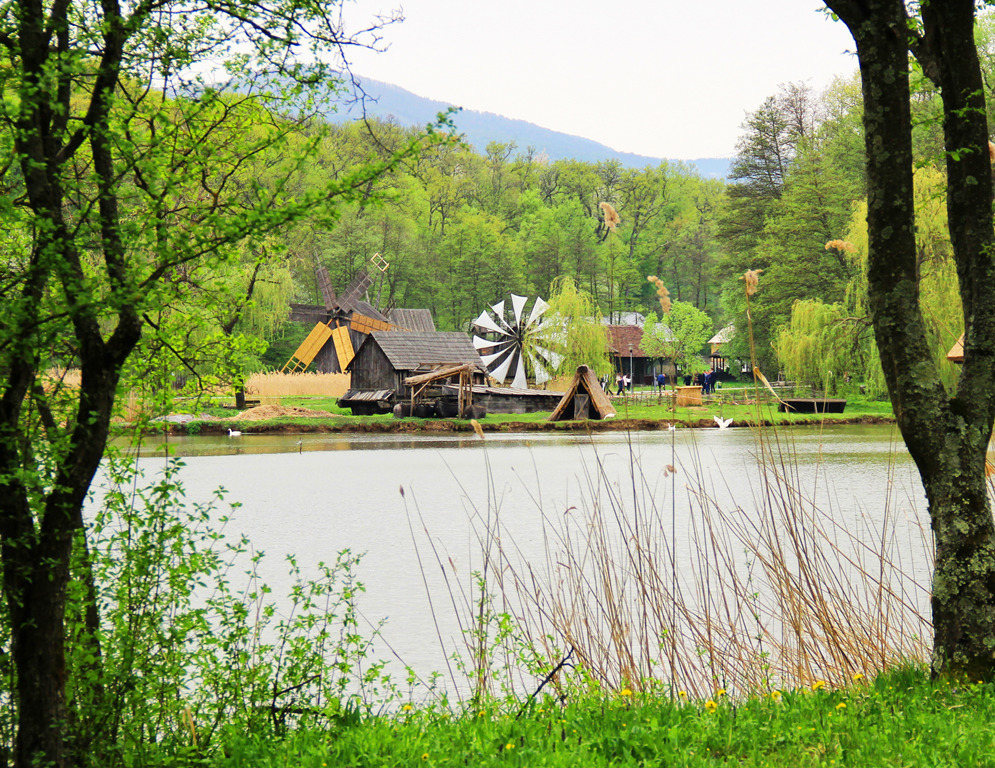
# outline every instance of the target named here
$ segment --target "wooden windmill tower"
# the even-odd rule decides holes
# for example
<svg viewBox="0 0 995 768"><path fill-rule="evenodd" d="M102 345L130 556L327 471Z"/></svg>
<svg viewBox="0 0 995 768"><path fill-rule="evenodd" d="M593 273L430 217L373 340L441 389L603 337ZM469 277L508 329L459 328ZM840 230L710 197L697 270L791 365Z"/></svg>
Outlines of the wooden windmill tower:
<svg viewBox="0 0 995 768"><path fill-rule="evenodd" d="M324 305L291 304L290 320L300 322L315 323L314 328L281 371L290 373L302 371L315 361L320 372L343 372L367 335L375 330L391 330L395 328L379 310L363 299L374 282L366 270L361 270L340 295L336 296L326 269L321 266L315 271ZM389 265L378 253L370 260L374 268L380 272L380 281Z"/></svg>

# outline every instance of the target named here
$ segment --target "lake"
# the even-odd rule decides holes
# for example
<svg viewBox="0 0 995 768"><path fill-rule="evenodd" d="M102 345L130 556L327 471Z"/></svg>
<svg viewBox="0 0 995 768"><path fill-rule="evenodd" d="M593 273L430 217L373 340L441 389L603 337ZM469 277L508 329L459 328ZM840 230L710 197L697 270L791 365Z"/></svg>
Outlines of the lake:
<svg viewBox="0 0 995 768"><path fill-rule="evenodd" d="M772 498L786 493L811 512L814 526L836 528L829 538L850 535L841 548L851 553L881 534L916 583L907 599L923 610L929 573L928 542L923 543L924 496L915 468L893 426L847 426L786 428L761 445L751 429L718 429L582 435L544 434L488 434L486 439L449 435L283 435L201 436L148 440L136 461L148 479L162 469L165 453L183 458L182 478L188 502L206 502L219 487L227 491L226 501L240 503L225 531L245 535L267 556L258 572L278 596L287 585L284 558L293 553L307 575L342 549L364 554L358 575L367 588L358 605L369 627L385 619L380 657L396 656L423 676L446 669L446 658L462 641L451 595L470 590L471 572L482 569L484 550L492 551L492 577L528 575L528 564L548 582L562 577L561 547L591 535L593 517L612 518L600 550L608 560L622 561L632 541L665 540L660 558L689 595L695 590L694 577L715 567L702 561L702 539L716 538L713 516L718 509L729 515L729 568L750 569L751 556L743 553L735 528L763 528ZM516 615L531 598L518 597L505 606ZM768 474L758 469L758 455L768 453ZM629 589L631 574L622 567L621 590ZM403 665L395 661L393 671L403 678Z"/></svg>

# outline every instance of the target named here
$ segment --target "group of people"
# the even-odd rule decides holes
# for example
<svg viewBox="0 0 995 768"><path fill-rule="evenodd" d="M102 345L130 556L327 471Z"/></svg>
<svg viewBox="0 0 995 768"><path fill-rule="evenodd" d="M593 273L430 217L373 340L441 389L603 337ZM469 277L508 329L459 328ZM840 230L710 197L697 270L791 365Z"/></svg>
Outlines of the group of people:
<svg viewBox="0 0 995 768"><path fill-rule="evenodd" d="M697 374L694 378L694 383L700 386L703 394L707 394L714 393L717 374L713 369L704 373ZM691 375L685 375L685 385L691 386Z"/></svg>
<svg viewBox="0 0 995 768"><path fill-rule="evenodd" d="M693 376L689 373L683 376L684 386L689 386L693 383L701 387L703 394L714 393L716 385L717 372L713 370L705 373L700 373ZM622 372L618 372L615 379L616 387L616 395L621 395L632 386L632 378ZM667 375L661 372L656 375L655 382L661 393L667 386ZM600 381L605 392L609 392L609 379L607 375Z"/></svg>

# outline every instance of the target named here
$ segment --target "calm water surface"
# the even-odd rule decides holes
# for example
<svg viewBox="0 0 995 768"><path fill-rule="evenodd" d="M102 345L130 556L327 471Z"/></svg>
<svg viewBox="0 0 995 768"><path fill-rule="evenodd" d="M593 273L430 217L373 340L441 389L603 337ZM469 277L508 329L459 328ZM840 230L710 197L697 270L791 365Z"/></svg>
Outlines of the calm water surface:
<svg viewBox="0 0 995 768"><path fill-rule="evenodd" d="M498 517L505 532L503 546L525 560L542 564L546 551L541 520L565 518L596 496L615 493L627 510L652 505L668 510L673 530L663 532L679 543L688 537L694 506L688 501L687 478L697 476L720 505L750 509L761 489L755 433L747 429L678 430L674 432L612 433L594 435L490 435L483 442L475 436L313 435L297 436L263 435L185 437L147 442L137 463L149 479L162 469L166 454L183 457L181 476L188 502L206 502L220 486L227 491L227 501L241 503L226 531L248 536L255 549L267 553L260 575L280 595L286 585L285 555L294 554L307 574L320 561L332 561L341 549L365 554L359 570L367 589L358 606L370 623L387 620L379 655L387 659L392 651L422 674L443 669L446 655L440 648L426 590L432 595L444 638L457 643L459 634L444 580L432 555L428 535L443 559L450 560L466 584L480 562L478 538L485 520ZM843 527L873 525L887 506L913 519L924 514L925 502L915 469L893 426L840 426L823 428L798 427L778 433L784 448L795 457L783 470L794 477L800 492L828 508ZM403 678L403 666L393 664L395 675Z"/></svg>

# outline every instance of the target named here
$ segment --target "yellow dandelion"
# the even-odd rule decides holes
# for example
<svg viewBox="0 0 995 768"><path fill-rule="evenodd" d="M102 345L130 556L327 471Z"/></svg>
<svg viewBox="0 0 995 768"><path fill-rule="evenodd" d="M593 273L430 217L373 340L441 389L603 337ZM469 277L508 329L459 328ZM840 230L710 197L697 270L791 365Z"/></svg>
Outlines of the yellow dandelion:
<svg viewBox="0 0 995 768"><path fill-rule="evenodd" d="M717 705L715 701L709 699L704 706L707 712L711 714L715 713L717 709Z"/></svg>
<svg viewBox="0 0 995 768"><path fill-rule="evenodd" d="M486 711L480 711L478 716L481 717L487 716L486 715Z"/></svg>
<svg viewBox="0 0 995 768"><path fill-rule="evenodd" d="M865 678L864 674L858 672L858 673L854 674L852 678L854 682L858 682L861 680Z"/></svg>
<svg viewBox="0 0 995 768"><path fill-rule="evenodd" d="M687 692L683 690L678 691L678 695L682 698L686 698L687 696Z"/></svg>
<svg viewBox="0 0 995 768"><path fill-rule="evenodd" d="M410 711L413 709L412 705L408 704L406 704L402 707L402 711L406 711L404 712Z"/></svg>
<svg viewBox="0 0 995 768"><path fill-rule="evenodd" d="M427 761L429 758L429 754L427 753L422 753L424 754L420 757L423 761Z"/></svg>
<svg viewBox="0 0 995 768"><path fill-rule="evenodd" d="M514 744L509 742L505 747L506 750L511 750L515 748L515 746Z"/></svg>
<svg viewBox="0 0 995 768"><path fill-rule="evenodd" d="M776 702L780 702L782 698L782 694L780 691L776 690L771 692L770 696L772 700Z"/></svg>
<svg viewBox="0 0 995 768"><path fill-rule="evenodd" d="M724 696L727 694L726 689L723 688L718 690L716 695L719 697Z"/></svg>
<svg viewBox="0 0 995 768"><path fill-rule="evenodd" d="M841 710L846 708L846 703L842 702L840 702L836 707L837 710Z"/></svg>
<svg viewBox="0 0 995 768"><path fill-rule="evenodd" d="M815 682L812 686L812 691L819 691L825 687L825 681L820 680Z"/></svg>
<svg viewBox="0 0 995 768"><path fill-rule="evenodd" d="M624 688L620 693L621 696L632 696L632 691L628 688Z"/></svg>

